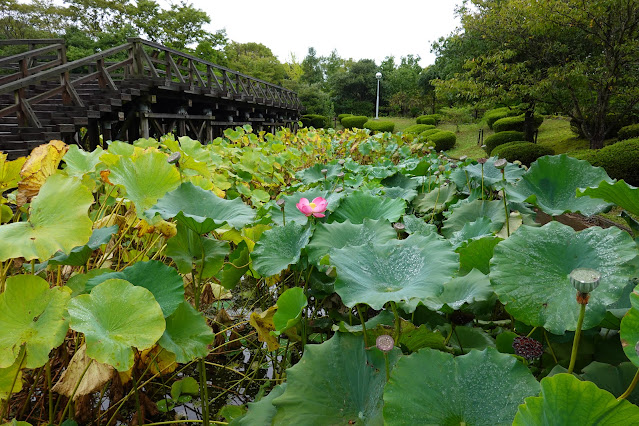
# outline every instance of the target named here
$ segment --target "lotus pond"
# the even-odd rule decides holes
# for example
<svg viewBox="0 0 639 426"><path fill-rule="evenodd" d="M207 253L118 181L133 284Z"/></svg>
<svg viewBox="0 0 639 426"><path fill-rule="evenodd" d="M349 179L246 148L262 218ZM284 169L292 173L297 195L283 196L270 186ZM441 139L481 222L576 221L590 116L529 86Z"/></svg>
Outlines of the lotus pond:
<svg viewBox="0 0 639 426"><path fill-rule="evenodd" d="M233 424L237 425L420 424L462 425L639 424L639 370L639 293L637 276L639 189L610 179L603 170L564 155L540 158L529 169L497 159L451 159L407 135L308 129L263 134L246 127L230 130L210 144L167 135L160 140L144 139L131 144L113 142L90 153L56 140L35 149L28 158L9 161L0 153L0 424ZM555 220L568 211L589 217L617 206L629 226L576 230ZM554 218L543 226L534 221L539 211Z"/></svg>

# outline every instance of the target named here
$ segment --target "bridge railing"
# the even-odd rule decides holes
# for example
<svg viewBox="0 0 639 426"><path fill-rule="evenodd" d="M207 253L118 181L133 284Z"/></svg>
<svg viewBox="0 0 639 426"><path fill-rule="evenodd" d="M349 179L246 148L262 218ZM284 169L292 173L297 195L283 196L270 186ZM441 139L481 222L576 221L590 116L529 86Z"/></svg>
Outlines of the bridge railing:
<svg viewBox="0 0 639 426"><path fill-rule="evenodd" d="M295 92L280 86L232 70L156 43L137 38L128 39L134 46L135 70L153 78L164 78L167 82L182 84L189 90L197 90L201 93L208 93L216 96L294 109L301 108L301 104Z"/></svg>

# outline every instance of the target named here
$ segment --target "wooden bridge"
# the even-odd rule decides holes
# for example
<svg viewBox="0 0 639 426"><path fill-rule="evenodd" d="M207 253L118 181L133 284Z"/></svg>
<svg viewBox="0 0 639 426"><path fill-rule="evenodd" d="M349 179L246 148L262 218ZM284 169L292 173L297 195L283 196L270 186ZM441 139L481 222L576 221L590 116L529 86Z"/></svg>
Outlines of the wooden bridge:
<svg viewBox="0 0 639 426"><path fill-rule="evenodd" d="M91 149L108 140L134 141L139 138L156 137L171 132L179 136L185 135L209 143L226 128L249 123L258 130L272 131L281 126L295 128L302 107L296 93L284 88L240 73L143 39L133 38L128 43L67 63L64 39L18 40L0 40L0 46L26 45L27 52L0 58L0 151L7 153L10 159L28 154L35 146L53 139L59 139Z"/></svg>

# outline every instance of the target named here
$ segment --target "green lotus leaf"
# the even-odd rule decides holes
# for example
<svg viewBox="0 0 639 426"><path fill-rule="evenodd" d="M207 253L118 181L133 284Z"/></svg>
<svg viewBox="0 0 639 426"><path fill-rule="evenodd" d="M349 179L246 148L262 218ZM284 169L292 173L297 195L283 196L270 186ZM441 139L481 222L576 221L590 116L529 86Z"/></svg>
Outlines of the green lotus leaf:
<svg viewBox="0 0 639 426"><path fill-rule="evenodd" d="M239 198L231 200L220 198L212 192L201 189L190 182L185 182L173 191L169 192L152 207L146 213L150 218L158 214L165 219L176 217L191 229L200 234L204 234L227 223L235 229L240 229L251 223L256 213Z"/></svg>
<svg viewBox="0 0 639 426"><path fill-rule="evenodd" d="M179 363L187 363L195 359L206 357L209 351L207 346L213 342L214 336L203 315L195 310L187 301L183 301L177 308L170 317L166 318L166 329L159 341L160 346L176 355L176 361Z"/></svg>
<svg viewBox="0 0 639 426"><path fill-rule="evenodd" d="M483 166L483 177L485 186L491 186L499 182L503 181L501 170L497 169L494 165L495 161L499 158L495 157L491 157ZM456 172L460 177L464 184L459 186L465 186L467 177L479 184L481 184L482 176L482 164L471 164ZM513 164L509 163L505 168L505 177L507 182L511 184L521 179L525 172L524 169Z"/></svg>
<svg viewBox="0 0 639 426"><path fill-rule="evenodd" d="M89 279L101 275L113 273L113 270L106 268L101 268L97 269L91 269L85 274L77 274L70 277L66 284L66 286L72 290L71 298L72 298L80 294L86 293L86 285Z"/></svg>
<svg viewBox="0 0 639 426"><path fill-rule="evenodd" d="M229 256L229 261L224 265L220 281L221 285L228 289L233 289L239 282L241 278L248 270L250 260L248 247L245 241L241 241L233 252Z"/></svg>
<svg viewBox="0 0 639 426"><path fill-rule="evenodd" d="M442 210L454 199L456 192L455 186L451 185L442 185L427 193L420 194L414 202L415 210L423 214L430 213L434 210L438 212Z"/></svg>
<svg viewBox="0 0 639 426"><path fill-rule="evenodd" d="M443 425L463 424L474 425L509 425L517 412L517 408L526 398L539 392L539 384L527 368L513 357L489 348L482 351L472 351L468 354L454 358L451 354L429 349L423 349L399 360L393 370L389 381L384 391L384 414L385 425L414 425L418 424Z"/></svg>
<svg viewBox="0 0 639 426"><path fill-rule="evenodd" d="M414 234L403 240L393 240L382 244L358 246L354 247L349 246L332 251L331 262L337 269L337 278L335 284L335 290L341 297L346 306L352 307L358 303L364 303L379 311L388 301L408 302L414 310L419 300L438 295L444 285L458 268L458 257L448 242L440 239L434 234L426 236Z"/></svg>
<svg viewBox="0 0 639 426"><path fill-rule="evenodd" d="M612 184L607 181L602 181L598 187L593 187L577 190L577 197L588 196L594 198L601 199L607 202L616 204L627 211L635 215L639 215L639 189L628 184L625 181L621 180Z"/></svg>
<svg viewBox="0 0 639 426"><path fill-rule="evenodd" d="M276 226L271 229L264 232L259 240L256 244L254 250L251 254L252 264L253 269L263 276L271 276L279 273L291 264L295 263L300 259L301 251L308 244L312 231L311 227L305 227L293 222L289 222L284 226Z"/></svg>
<svg viewBox="0 0 639 426"><path fill-rule="evenodd" d="M620 335L622 346L627 357L632 362L637 366L639 366L639 356L636 350L636 346L639 341L639 285L634 288L634 289L629 298L630 298L631 308L624 316L621 321Z"/></svg>
<svg viewBox="0 0 639 426"><path fill-rule="evenodd" d="M336 209L345 195L344 192L336 193L315 188L304 192L300 192L289 196L281 196L285 203L284 207L285 223L294 222L304 225L308 222L308 218L296 208L296 204L303 198L307 198L310 202L317 197L325 198L328 202L327 210L326 214L327 216ZM283 225L283 218L279 207L274 206L270 211L274 224Z"/></svg>
<svg viewBox="0 0 639 426"><path fill-rule="evenodd" d="M61 265L84 266L90 258L94 250L109 242L113 234L118 231L118 226L116 225L109 227L94 229L86 245L75 247L67 254L59 252L47 261L42 264L44 266L48 265L52 266Z"/></svg>
<svg viewBox="0 0 639 426"><path fill-rule="evenodd" d="M273 420L273 424L300 425L331 425L336 424L381 425L383 421L382 416L382 395L385 383L385 362L381 351L375 349L365 350L363 337L349 334L336 333L331 339L319 345L307 345L301 361L287 370L287 387L283 394L272 401L278 411ZM399 355L400 350L396 348L388 354L390 366L394 365Z"/></svg>
<svg viewBox="0 0 639 426"><path fill-rule="evenodd" d="M611 393L616 397L621 396L631 384L637 372L637 367L630 362L624 362L616 366L600 362L595 361L582 369L581 379L592 382L600 388ZM636 405L639 400L639 392L635 389L627 398L628 401Z"/></svg>
<svg viewBox="0 0 639 426"><path fill-rule="evenodd" d="M188 376L183 379L175 381L171 386L171 395L172 399L176 401L183 395L195 395L199 394L200 387L196 380L192 377Z"/></svg>
<svg viewBox="0 0 639 426"><path fill-rule="evenodd" d="M78 145L72 144L63 158L63 160L66 164L65 172L70 176L81 177L85 175L96 171L96 167L100 162L100 157L104 151L101 147L97 147L94 151L90 152L85 151L79 148Z"/></svg>
<svg viewBox="0 0 639 426"><path fill-rule="evenodd" d="M200 235L179 221L177 227L177 235L167 241L166 255L171 257L176 264L179 272L185 274L190 273L195 265L196 271L202 271L202 278L209 278L216 274L222 267L224 263L224 259L229 251L229 246L228 242Z"/></svg>
<svg viewBox="0 0 639 426"><path fill-rule="evenodd" d="M486 301L490 299L493 293L488 277L474 268L471 272L464 276L454 278L443 286L442 292L436 296L428 298L422 301L429 309L436 310L441 310L444 306L451 310L458 310L465 304L470 304L474 302Z"/></svg>
<svg viewBox="0 0 639 426"><path fill-rule="evenodd" d="M36 368L45 364L49 358L49 352L54 348L62 344L68 330L68 324L64 314L70 298L69 294L60 288L49 289L49 284L42 278L32 275L18 275L6 279L6 291L0 295L0 331L0 368L8 368L16 361L22 346L26 344L26 368Z"/></svg>
<svg viewBox="0 0 639 426"><path fill-rule="evenodd" d="M588 329L597 326L605 316L607 306L617 301L636 268L628 264L637 256L637 247L628 234L615 227L604 229L593 227L577 232L568 226L553 221L540 228L522 226L512 236L496 245L490 265L490 278L495 292L510 314L520 321L533 326L540 326L555 334L562 334L567 330L576 330L580 306L575 302L576 291L570 283L569 275L575 268L592 268L602 273L600 283L587 305L583 329Z"/></svg>
<svg viewBox="0 0 639 426"><path fill-rule="evenodd" d="M102 363L108 364L120 371L125 371L131 368L134 362L134 354L132 347L142 350L152 347L164 333L166 323L161 308L150 291L120 279L110 279L95 287L90 294L77 296L69 302L68 309L70 325L72 329L85 335L88 356Z"/></svg>
<svg viewBox="0 0 639 426"><path fill-rule="evenodd" d="M590 216L603 211L610 207L610 204L597 199L583 197L577 198L576 190L580 188L599 185L602 181L613 182L603 169L591 166L587 161L576 159L563 154L558 156L545 156L534 162L520 181L507 193L515 200L525 200L535 205L548 214L553 216L560 215L566 212L579 212L585 215Z"/></svg>
<svg viewBox="0 0 639 426"><path fill-rule="evenodd" d="M341 223L335 222L328 224L319 224L315 231L311 240L307 247L308 256L310 261L317 264L325 255L330 254L333 250L342 248L346 246L374 245L386 242L395 239L397 236L390 223L385 220L378 220L364 219L362 224L354 224L347 220Z"/></svg>
<svg viewBox="0 0 639 426"><path fill-rule="evenodd" d="M491 336L480 328L461 326L456 326L448 343L455 351L454 352L463 354L468 352L473 349L478 350L483 350L487 348L496 348L496 342ZM442 334L447 335L451 334L451 326L447 324L442 329Z"/></svg>
<svg viewBox="0 0 639 426"><path fill-rule="evenodd" d="M21 350L13 364L6 368L0 368L0 401L2 402L6 401L9 395L14 395L21 391L23 387L22 370L24 367L24 360L23 356L24 346Z"/></svg>
<svg viewBox="0 0 639 426"><path fill-rule="evenodd" d="M606 391L598 388L595 384L587 381L582 381L569 374L563 373L541 379L541 396L525 398L525 404L521 405L514 419L513 426L564 425L624 425L639 424L639 408L626 400L618 401L613 395Z"/></svg>
<svg viewBox="0 0 639 426"><path fill-rule="evenodd" d="M454 232L461 231L467 223L474 222L484 216L490 219L492 225L491 230L493 233L499 231L505 223L506 217L503 202L498 200L489 201L475 200L471 202L464 202L454 206L452 211L445 220L441 232L447 238L451 238Z"/></svg>
<svg viewBox="0 0 639 426"><path fill-rule="evenodd" d="M488 217L482 216L476 220L465 224L460 231L454 231L449 241L455 248L459 247L463 242L479 238L493 234L494 225Z"/></svg>
<svg viewBox="0 0 639 426"><path fill-rule="evenodd" d="M110 169L109 180L114 184L123 186L126 191L126 197L134 203L138 217L143 218L144 212L150 208L162 197L168 192L177 188L180 184L180 175L176 168L167 162L167 155L155 150L147 150L135 158L121 157Z"/></svg>
<svg viewBox="0 0 639 426"><path fill-rule="evenodd" d="M347 220L355 224L361 224L365 218L376 220L384 219L393 222L397 221L402 215L406 207L406 202L401 199L393 199L379 196L375 196L361 191L358 191L350 195L342 202L337 210L331 215L331 219L338 222L343 222Z"/></svg>
<svg viewBox="0 0 639 426"><path fill-rule="evenodd" d="M321 181L325 180L332 180L336 178L338 174L342 171L342 167L337 164L324 164L318 163L313 166L303 170L297 173L296 176L299 179L305 184L310 184ZM322 170L327 170L326 177L322 171Z"/></svg>
<svg viewBox="0 0 639 426"><path fill-rule="evenodd" d="M267 425L271 425L273 417L277 414L277 409L273 404L273 400L282 395L285 391L287 386L286 382L274 387L269 394L261 399L257 402L248 403L248 413L240 419L238 424L244 426Z"/></svg>
<svg viewBox="0 0 639 426"><path fill-rule="evenodd" d="M384 187L380 189L386 198L395 199L402 199L408 202L412 201L418 194L416 190L411 189L407 189L399 187Z"/></svg>
<svg viewBox="0 0 639 426"><path fill-rule="evenodd" d="M414 215L404 215L402 219L405 226L405 231L409 234L420 233L418 234L426 235L434 233L437 233L437 228L434 224L426 223L423 218L419 218Z"/></svg>
<svg viewBox="0 0 639 426"><path fill-rule="evenodd" d="M54 174L49 177L41 188L39 193L31 202L29 221L0 225L0 262L12 258L23 257L27 260L38 259L45 260L58 251L69 252L75 247L86 244L91 235L92 222L87 213L90 206L93 202L93 196L89 190L85 188L79 180L59 174Z"/></svg>
<svg viewBox="0 0 639 426"><path fill-rule="evenodd" d="M125 280L134 285L145 288L151 292L155 299L162 309L165 318L173 314L178 307L184 300L184 283L182 278L176 270L159 261L152 260L144 262L138 262L118 272L103 274L90 278L86 283L85 291L90 292L97 286L105 281L115 278Z"/></svg>
<svg viewBox="0 0 639 426"><path fill-rule="evenodd" d="M282 332L296 326L299 323L303 309L307 306L307 299L302 288L298 287L294 287L287 290L279 297L276 304L277 310L273 317L273 322L275 326L275 334L279 335Z"/></svg>
<svg viewBox="0 0 639 426"><path fill-rule="evenodd" d="M489 274L490 269L489 265L494 253L494 247L503 239L496 237L489 236L478 239L469 241L467 243L463 243L455 250L460 256L460 271L463 273L469 273L474 267L485 274Z"/></svg>

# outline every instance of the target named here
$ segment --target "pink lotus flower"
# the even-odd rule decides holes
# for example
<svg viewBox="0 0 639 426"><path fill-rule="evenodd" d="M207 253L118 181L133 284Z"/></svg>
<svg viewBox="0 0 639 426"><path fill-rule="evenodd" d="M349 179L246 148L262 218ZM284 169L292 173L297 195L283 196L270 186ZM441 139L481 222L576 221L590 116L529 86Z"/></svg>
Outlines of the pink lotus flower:
<svg viewBox="0 0 639 426"><path fill-rule="evenodd" d="M299 202L296 206L304 215L308 217L312 215L315 217L323 217L326 215L322 214L326 211L328 203L327 200L321 197L317 197L310 202L307 198L301 198Z"/></svg>

